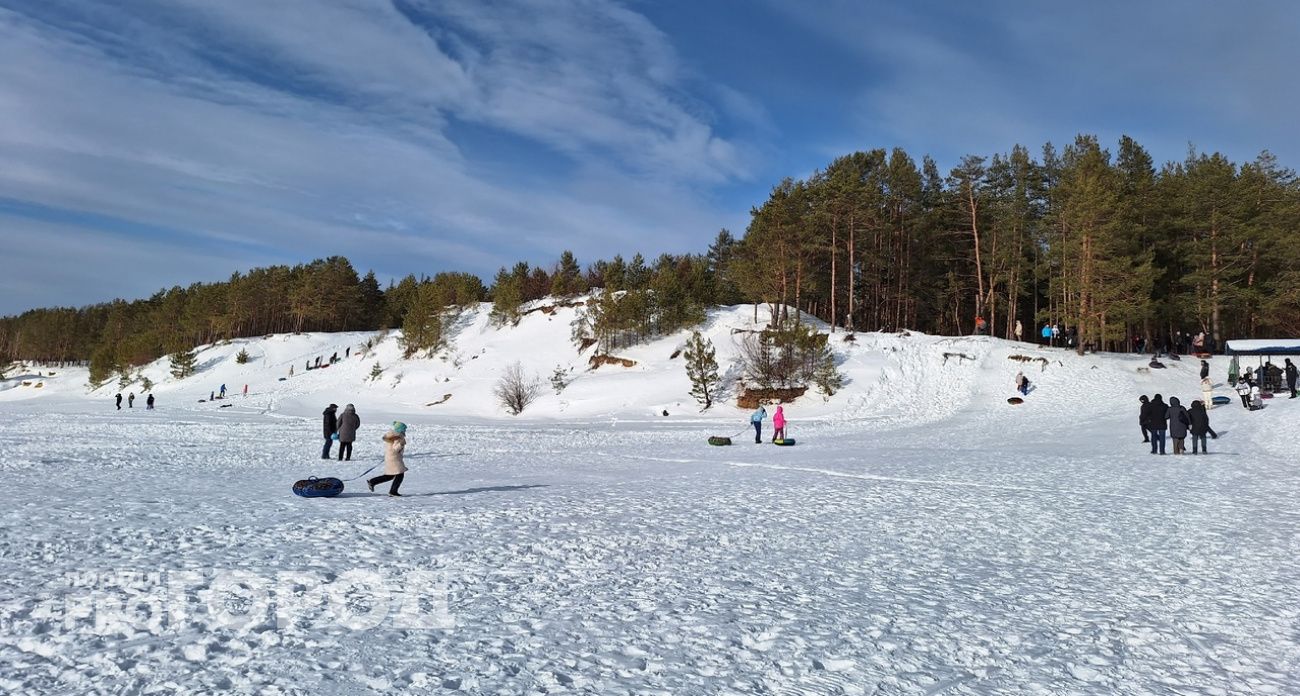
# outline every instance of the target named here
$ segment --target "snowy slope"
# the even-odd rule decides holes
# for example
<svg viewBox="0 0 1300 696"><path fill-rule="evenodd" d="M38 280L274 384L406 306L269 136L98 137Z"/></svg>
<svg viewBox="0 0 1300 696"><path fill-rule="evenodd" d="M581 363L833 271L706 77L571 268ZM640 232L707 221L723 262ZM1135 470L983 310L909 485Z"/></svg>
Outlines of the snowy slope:
<svg viewBox="0 0 1300 696"><path fill-rule="evenodd" d="M204 348L199 376L165 382L165 364L152 365L159 410L114 410L111 386L87 395L82 371L58 372L39 391L19 385L0 397L0 693L105 693L1078 694L1300 694L1300 545L1299 400L1275 399L1261 412L1214 408L1210 457L1152 457L1136 424L1139 393L1200 398L1195 360L1150 372L1140 356L1085 355L985 338L876 334L833 340L849 384L829 401L813 394L788 408L797 447L706 445L705 436L743 430L747 414L729 405L700 415L687 399L682 361L669 358L684 335L623 352L636 367L592 370L568 341L570 309L497 330L481 311L464 316L447 357L403 361L391 335L369 355L303 375L305 360L364 345L370 334L278 336ZM335 500L292 497L291 482L311 475L350 478L379 462L383 423L398 416L411 424L405 499L375 496L356 480ZM573 385L514 419L501 413L489 395L496 373L516 359L545 377L556 364L575 366ZM357 404L363 423L353 463L320 461L319 411L328 402ZM716 311L705 328L728 364L733 328L751 328L752 307ZM444 621L413 627L398 622L396 607L415 596L442 605ZM1013 374L1022 367L1036 387L1023 405L1009 406ZM391 610L377 625L356 626L341 619L377 607ZM224 380L234 405L198 403ZM358 577L375 579L390 595L355 589ZM386 370L378 384L365 381L375 360ZM233 357L243 346L254 359L240 367ZM1221 382L1227 361L1215 358L1212 373Z"/></svg>

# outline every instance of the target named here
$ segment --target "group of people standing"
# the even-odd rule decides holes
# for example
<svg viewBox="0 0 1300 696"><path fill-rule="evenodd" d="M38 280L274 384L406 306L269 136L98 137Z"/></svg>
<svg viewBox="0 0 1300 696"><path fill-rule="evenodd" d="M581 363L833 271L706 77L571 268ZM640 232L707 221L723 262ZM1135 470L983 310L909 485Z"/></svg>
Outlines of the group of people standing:
<svg viewBox="0 0 1300 696"><path fill-rule="evenodd" d="M772 417L774 431L772 441L784 440L786 423L783 406L778 405ZM767 417L767 411L761 403L756 410L751 414L750 420L755 432L755 444L761 444L762 440L762 426L763 422Z"/></svg>
<svg viewBox="0 0 1300 696"><path fill-rule="evenodd" d="M353 404L347 404L340 415L337 404L329 404L323 412L323 423L324 445L321 458L330 460L332 445L335 440L339 441L338 461L351 461L353 448L361 422ZM376 485L392 481L388 494L394 497L401 497L399 490L406 471L403 454L406 443L405 435L407 430L407 425L399 421L394 421L389 432L382 437L385 449L383 474L367 480L368 489L373 492Z"/></svg>
<svg viewBox="0 0 1300 696"><path fill-rule="evenodd" d="M146 400L146 410L153 410L155 402L155 399L152 393L148 393ZM136 397L134 392L130 392L126 400L128 408L133 408L134 402ZM123 397L121 393L117 393L115 398L117 411L122 409Z"/></svg>
<svg viewBox="0 0 1300 696"><path fill-rule="evenodd" d="M1144 440L1151 444L1151 454L1165 455L1166 436L1173 442L1173 454L1185 454L1185 438L1191 433L1194 454L1208 452L1206 436L1217 440L1217 435L1209 424L1207 404L1199 400L1193 401L1190 409L1183 407L1178 397L1171 397L1167 405L1160 394L1155 394L1153 399L1143 395L1139 399L1141 404L1139 418Z"/></svg>

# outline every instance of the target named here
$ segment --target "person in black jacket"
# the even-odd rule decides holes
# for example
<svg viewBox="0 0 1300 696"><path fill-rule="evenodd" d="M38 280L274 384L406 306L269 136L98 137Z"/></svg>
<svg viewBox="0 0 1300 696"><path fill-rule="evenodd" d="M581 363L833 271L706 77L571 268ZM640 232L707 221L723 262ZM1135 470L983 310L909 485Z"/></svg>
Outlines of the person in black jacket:
<svg viewBox="0 0 1300 696"><path fill-rule="evenodd" d="M1168 406L1163 400L1162 395L1156 394L1150 403L1146 405L1148 423L1147 427L1151 434L1151 453L1165 455L1165 441L1168 419Z"/></svg>
<svg viewBox="0 0 1300 696"><path fill-rule="evenodd" d="M1203 379L1209 376L1210 372L1210 368L1209 363L1205 360L1201 360L1200 378Z"/></svg>
<svg viewBox="0 0 1300 696"><path fill-rule="evenodd" d="M1198 453L1198 444L1200 452L1209 454L1205 435L1209 434L1211 438L1217 439L1217 433L1210 427L1206 407L1202 401L1193 401L1188 413L1190 421L1189 429L1192 437L1193 454Z"/></svg>
<svg viewBox="0 0 1300 696"><path fill-rule="evenodd" d="M1146 395L1142 395L1139 399L1141 404L1139 412L1139 423L1143 436L1143 443L1150 442L1149 436L1148 419L1148 405L1150 401Z"/></svg>
<svg viewBox="0 0 1300 696"><path fill-rule="evenodd" d="M324 446L321 454L322 459L330 459L333 438L338 429L338 424L336 414L337 408L337 404L331 404L323 411L323 420Z"/></svg>
<svg viewBox="0 0 1300 696"><path fill-rule="evenodd" d="M116 396L116 406L117 410L121 410L121 405L123 398L120 392Z"/></svg>
<svg viewBox="0 0 1300 696"><path fill-rule="evenodd" d="M1288 357L1285 361L1285 376L1288 388L1290 392L1290 398L1297 398L1297 379L1298 373L1296 367Z"/></svg>

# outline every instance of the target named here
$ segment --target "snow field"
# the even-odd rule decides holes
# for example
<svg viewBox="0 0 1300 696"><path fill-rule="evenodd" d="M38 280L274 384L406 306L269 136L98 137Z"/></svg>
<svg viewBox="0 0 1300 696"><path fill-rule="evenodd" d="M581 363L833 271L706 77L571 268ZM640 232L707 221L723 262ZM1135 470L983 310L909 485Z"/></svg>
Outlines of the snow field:
<svg viewBox="0 0 1300 696"><path fill-rule="evenodd" d="M852 345L833 339L850 383L829 401L814 394L787 408L796 448L757 446L743 432L732 447L709 447L704 438L743 429L746 413L726 405L701 416L686 402L681 363L668 358L680 336L625 352L637 368L576 369L574 386L515 419L500 416L476 389L512 359L585 361L567 340L567 320L527 316L518 335L467 321L454 343L478 360L402 362L390 337L370 356L301 376L301 362L366 340L369 334L278 337L245 342L264 357L236 366L239 343L204 350L200 376L158 387L159 411L113 410L110 387L92 394L58 374L40 395L18 388L0 392L0 472L7 498L0 519L0 691L16 693L299 693L1258 694L1300 692L1297 473L1299 402L1275 398L1263 412L1215 408L1210 456L1151 457L1136 425L1138 393L1199 398L1196 360L1144 374L1137 356L1086 356L987 339L860 334ZM383 577L398 596L444 602L450 626L349 628L312 605L279 623L273 605L234 626L213 620L209 603L234 613L258 607L220 581L236 571L269 582L291 571L338 583L361 570ZM404 500L372 495L357 480L336 500L292 497L289 486L307 475L350 477L379 462L382 426L394 417L412 424ZM179 600L185 610L151 625L147 604L123 620L102 620L114 600L149 597L157 583L120 581L123 572L191 578ZM319 411L327 402L356 403L363 422L353 462L320 461ZM724 365L724 341L752 310L739 307L708 325ZM230 408L199 402L214 380L236 394L246 379L254 386ZM1017 368L1036 386L1021 406L1006 405ZM1046 369L1007 360L1009 354L1050 358ZM363 382L376 358L388 367L380 384ZM346 601L359 612L381 601L363 593ZM403 585L421 572L438 578L432 585ZM293 380L273 380L292 361L299 363ZM68 618L91 597L89 615Z"/></svg>

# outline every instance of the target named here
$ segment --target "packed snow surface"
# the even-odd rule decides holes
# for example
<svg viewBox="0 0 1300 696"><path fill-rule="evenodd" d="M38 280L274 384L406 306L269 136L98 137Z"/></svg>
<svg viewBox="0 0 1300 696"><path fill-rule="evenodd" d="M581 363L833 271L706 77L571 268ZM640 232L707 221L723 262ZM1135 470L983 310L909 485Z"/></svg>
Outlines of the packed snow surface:
<svg viewBox="0 0 1300 696"><path fill-rule="evenodd" d="M1136 424L1139 393L1200 399L1197 360L1149 371L1142 356L1090 355L989 339L876 334L831 339L849 383L829 400L814 391L786 409L795 448L754 444L746 412L724 403L702 414L689 399L676 336L617 353L638 364L592 370L568 338L572 308L530 314L516 327L492 328L481 311L463 316L450 347L431 358L401 360L395 338L364 334L276 336L204 348L197 376L171 381L164 361L148 368L159 406L147 412L137 383L135 408L114 408L115 385L88 393L84 371L32 367L11 375L0 395L0 693L469 693L712 694L1300 694L1300 510L1297 506L1300 404L1281 395L1254 413L1236 403L1213 409L1209 456L1151 456ZM292 482L310 476L352 477L381 462L380 434L397 417L410 424L405 498L388 498L355 479L337 499L293 497ZM504 416L489 394L497 372L515 359L543 377L560 365L573 379L514 418ZM355 403L363 423L352 462L322 461L320 410L329 403ZM734 354L733 329L754 328L751 308L715 312L706 326L725 371ZM303 372L305 361L350 349L353 355L326 369ZM1023 405L1008 405L1018 369L1034 383ZM1217 394L1228 395L1225 358L1211 360ZM733 447L709 447L708 435L735 436ZM228 398L206 401L225 382Z"/></svg>

